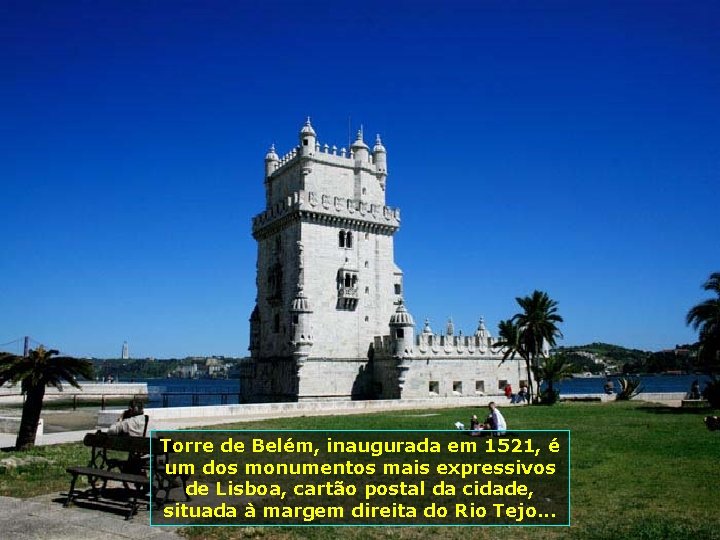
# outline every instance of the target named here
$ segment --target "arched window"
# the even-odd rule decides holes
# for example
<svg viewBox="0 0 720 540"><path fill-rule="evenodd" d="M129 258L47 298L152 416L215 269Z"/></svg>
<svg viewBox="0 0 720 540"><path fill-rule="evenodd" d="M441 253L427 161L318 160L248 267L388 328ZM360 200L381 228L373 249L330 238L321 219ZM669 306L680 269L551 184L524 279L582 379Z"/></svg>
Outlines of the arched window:
<svg viewBox="0 0 720 540"><path fill-rule="evenodd" d="M341 230L339 233L339 247L344 248L345 246L345 231Z"/></svg>
<svg viewBox="0 0 720 540"><path fill-rule="evenodd" d="M351 287L352 280L351 282L351 276L348 272L346 275L345 273L345 281L344 286L349 288L350 287Z"/></svg>
<svg viewBox="0 0 720 540"><path fill-rule="evenodd" d="M352 248L352 244L353 238L352 232L347 232L346 237L345 247L350 248Z"/></svg>

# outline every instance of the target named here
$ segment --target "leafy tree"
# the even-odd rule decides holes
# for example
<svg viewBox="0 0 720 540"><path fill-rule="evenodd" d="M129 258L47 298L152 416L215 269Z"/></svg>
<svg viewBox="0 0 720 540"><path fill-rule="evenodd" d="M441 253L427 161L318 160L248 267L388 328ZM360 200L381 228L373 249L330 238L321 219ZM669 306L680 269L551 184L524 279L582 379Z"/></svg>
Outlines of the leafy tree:
<svg viewBox="0 0 720 540"><path fill-rule="evenodd" d="M563 354L556 354L544 358L536 370L535 374L539 385L544 382L547 386L542 396L542 401L551 404L557 400L558 395L554 389L554 384L569 377L576 372L576 367L567 355Z"/></svg>
<svg viewBox="0 0 720 540"><path fill-rule="evenodd" d="M700 364L704 366L708 372L712 373L717 371L720 366L720 272L713 272L703 286L704 290L715 293L716 297L708 299L696 305L689 310L686 317L686 323L699 333L699 350L698 357Z"/></svg>
<svg viewBox="0 0 720 540"><path fill-rule="evenodd" d="M90 380L93 376L92 364L88 361L68 357L60 357L57 350L46 350L41 346L36 349L30 351L28 356L18 356L7 354L0 355L0 385L7 383L14 385L20 383L22 392L25 397L22 414L21 423L16 441L16 450L26 450L34 446L37 428L41 414L46 387L53 386L62 391L62 383L66 382L75 387L80 388L77 378L82 377Z"/></svg>

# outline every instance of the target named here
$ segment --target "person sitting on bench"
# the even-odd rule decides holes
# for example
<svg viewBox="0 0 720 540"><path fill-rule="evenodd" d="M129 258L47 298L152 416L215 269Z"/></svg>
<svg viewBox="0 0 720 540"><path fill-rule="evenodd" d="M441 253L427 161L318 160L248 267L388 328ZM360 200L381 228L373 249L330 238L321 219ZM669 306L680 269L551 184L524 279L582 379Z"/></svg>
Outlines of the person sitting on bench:
<svg viewBox="0 0 720 540"><path fill-rule="evenodd" d="M127 435L137 437L145 437L147 426L147 417L145 416L142 403L132 400L127 410L123 412L120 418L108 428L107 435Z"/></svg>

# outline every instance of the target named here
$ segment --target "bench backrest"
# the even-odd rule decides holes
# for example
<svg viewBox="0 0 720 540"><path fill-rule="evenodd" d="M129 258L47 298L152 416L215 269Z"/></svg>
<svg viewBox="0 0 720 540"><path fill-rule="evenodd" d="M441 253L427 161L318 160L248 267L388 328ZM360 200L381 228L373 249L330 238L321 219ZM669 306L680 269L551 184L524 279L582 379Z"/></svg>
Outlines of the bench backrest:
<svg viewBox="0 0 720 540"><path fill-rule="evenodd" d="M85 446L101 449L135 453L149 453L150 449L150 442L148 438L144 437L133 437L125 435L108 435L107 433L100 432L96 433L87 433L83 441Z"/></svg>

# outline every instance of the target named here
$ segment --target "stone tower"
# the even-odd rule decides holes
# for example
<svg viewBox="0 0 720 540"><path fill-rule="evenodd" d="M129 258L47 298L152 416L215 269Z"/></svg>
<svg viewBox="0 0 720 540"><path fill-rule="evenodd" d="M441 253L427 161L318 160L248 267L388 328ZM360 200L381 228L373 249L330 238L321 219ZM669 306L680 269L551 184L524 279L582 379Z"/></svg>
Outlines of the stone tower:
<svg viewBox="0 0 720 540"><path fill-rule="evenodd" d="M393 236L400 226L399 211L386 206L387 155L379 135L372 150L364 143L362 129L349 149L321 144L309 118L299 133L299 145L280 158L272 146L265 158L265 210L253 219L252 233L258 244L257 267L257 302L250 319L250 341L251 361L245 365L241 387L247 401L282 401L302 399L346 399L365 397L372 391L372 370L367 364L372 360L374 337L388 334L388 324L402 302L402 273L394 262Z"/></svg>

